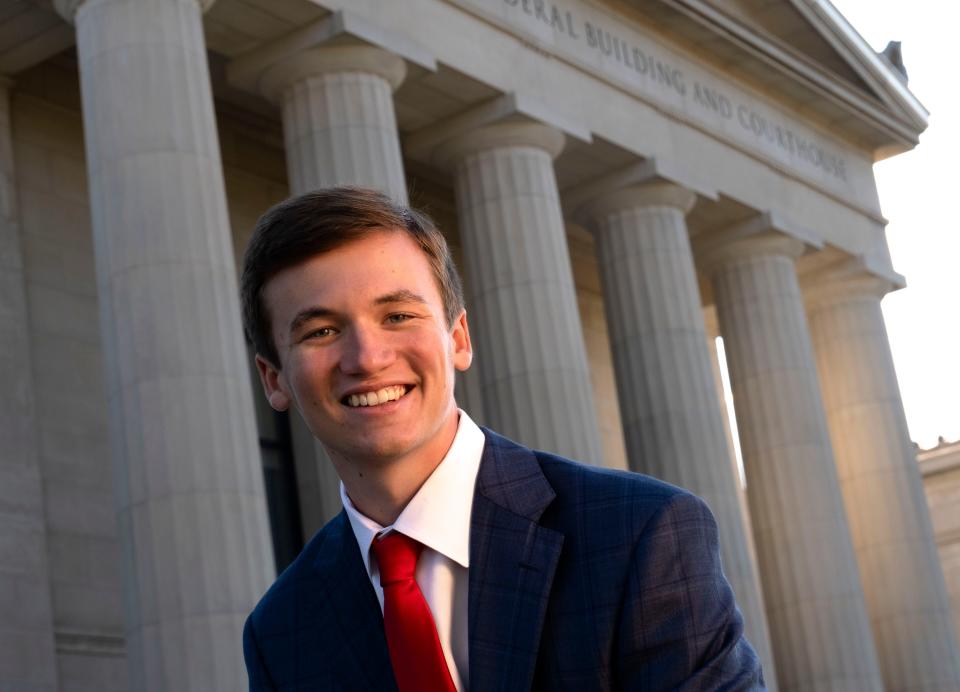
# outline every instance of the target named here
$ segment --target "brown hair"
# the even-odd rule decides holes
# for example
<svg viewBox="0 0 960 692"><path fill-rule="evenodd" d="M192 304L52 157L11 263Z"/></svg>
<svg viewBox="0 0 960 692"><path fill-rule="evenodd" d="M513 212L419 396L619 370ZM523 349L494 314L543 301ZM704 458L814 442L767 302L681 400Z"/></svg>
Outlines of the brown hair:
<svg viewBox="0 0 960 692"><path fill-rule="evenodd" d="M338 187L318 190L290 198L276 205L263 214L258 221L244 255L240 285L244 330L259 355L279 367L279 357L272 337L270 316L263 299L263 290L267 282L280 271L378 231L395 230L406 233L420 246L427 258L440 292L447 322L450 327L464 308L462 284L445 239L428 216L396 202L380 192L356 187Z"/></svg>

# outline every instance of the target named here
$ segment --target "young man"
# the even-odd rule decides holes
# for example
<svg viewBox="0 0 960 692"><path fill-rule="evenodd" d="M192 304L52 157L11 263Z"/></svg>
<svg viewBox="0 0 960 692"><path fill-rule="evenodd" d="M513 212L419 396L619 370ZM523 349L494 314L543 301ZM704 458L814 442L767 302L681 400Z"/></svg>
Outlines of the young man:
<svg viewBox="0 0 960 692"><path fill-rule="evenodd" d="M266 396L276 410L296 409L325 448L341 479L344 510L317 534L258 604L245 625L244 650L251 690L473 690L746 690L763 688L759 662L742 634L742 621L720 567L715 522L705 505L689 493L641 475L598 469L526 448L476 426L454 402L454 372L470 367L472 350L460 281L442 236L427 218L370 190L337 187L292 198L268 211L260 220L246 253L241 284L244 319Z"/></svg>

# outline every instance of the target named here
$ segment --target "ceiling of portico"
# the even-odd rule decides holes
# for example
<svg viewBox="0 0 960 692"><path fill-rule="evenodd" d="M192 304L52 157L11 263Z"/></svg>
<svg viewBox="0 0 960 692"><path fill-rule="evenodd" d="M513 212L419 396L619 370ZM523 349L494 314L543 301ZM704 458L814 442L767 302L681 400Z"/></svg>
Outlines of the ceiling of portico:
<svg viewBox="0 0 960 692"><path fill-rule="evenodd" d="M14 75L59 53L74 45L74 31L55 11L50 0L0 0L0 74Z"/></svg>

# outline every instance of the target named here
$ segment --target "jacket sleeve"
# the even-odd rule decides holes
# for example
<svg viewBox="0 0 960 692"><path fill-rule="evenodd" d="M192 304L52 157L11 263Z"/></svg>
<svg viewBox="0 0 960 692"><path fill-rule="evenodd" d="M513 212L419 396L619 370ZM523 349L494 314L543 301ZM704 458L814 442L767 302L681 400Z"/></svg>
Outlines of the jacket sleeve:
<svg viewBox="0 0 960 692"><path fill-rule="evenodd" d="M677 493L645 525L633 552L617 634L614 665L620 690L736 691L765 689L760 663L753 649L743 635L743 619L736 606L732 590L721 569L717 527L714 517L703 501L689 493Z"/></svg>
<svg viewBox="0 0 960 692"><path fill-rule="evenodd" d="M243 650L249 683L249 692L277 692L270 678L262 659L260 650L256 640L253 622L253 615L251 614L246 621L243 632Z"/></svg>

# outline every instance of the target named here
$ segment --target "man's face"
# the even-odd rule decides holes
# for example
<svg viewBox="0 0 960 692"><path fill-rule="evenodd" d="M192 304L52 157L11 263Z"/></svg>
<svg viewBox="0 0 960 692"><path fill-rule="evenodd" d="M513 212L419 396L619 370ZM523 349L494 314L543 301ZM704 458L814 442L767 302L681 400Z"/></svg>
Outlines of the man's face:
<svg viewBox="0 0 960 692"><path fill-rule="evenodd" d="M258 355L257 364L269 401L276 410L285 410L293 403L311 430L338 462L378 464L421 455L439 460L446 452L456 428L456 409L453 396L454 369L465 370L471 362L472 354L465 312L448 328L440 294L426 255L413 239L401 231L384 231L345 245L276 274L265 286L264 296L280 361L278 370Z"/></svg>

